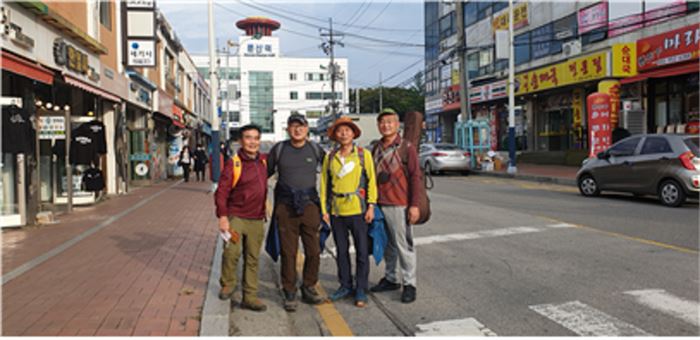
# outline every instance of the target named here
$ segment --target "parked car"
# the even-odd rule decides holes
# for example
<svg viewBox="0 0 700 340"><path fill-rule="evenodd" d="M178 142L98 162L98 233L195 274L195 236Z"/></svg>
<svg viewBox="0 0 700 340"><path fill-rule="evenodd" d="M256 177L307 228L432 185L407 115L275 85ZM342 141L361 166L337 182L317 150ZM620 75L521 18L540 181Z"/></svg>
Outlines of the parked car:
<svg viewBox="0 0 700 340"><path fill-rule="evenodd" d="M689 135L651 134L630 136L616 143L596 156L585 160L577 175L577 182L580 193L584 196L597 196L602 191L628 192L637 195L657 195L661 203L667 206L676 207L682 205L689 196L698 197L700 190L700 137Z"/></svg>
<svg viewBox="0 0 700 340"><path fill-rule="evenodd" d="M427 143L421 145L419 151L419 161L425 172L432 174L438 174L445 171L457 171L467 173L470 169L470 153L460 149L457 145L451 144L439 144Z"/></svg>

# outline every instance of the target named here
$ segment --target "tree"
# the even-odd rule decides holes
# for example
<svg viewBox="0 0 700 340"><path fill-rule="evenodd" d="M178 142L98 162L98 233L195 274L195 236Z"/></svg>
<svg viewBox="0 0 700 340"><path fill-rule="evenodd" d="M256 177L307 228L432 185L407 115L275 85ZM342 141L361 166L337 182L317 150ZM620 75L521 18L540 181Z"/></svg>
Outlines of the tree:
<svg viewBox="0 0 700 340"><path fill-rule="evenodd" d="M382 89L383 95L383 108L389 107L397 111L402 118L403 114L410 111L424 111L424 95L413 86L411 88L393 87L385 87ZM360 89L360 112L365 113L376 113L380 111L379 102L379 88L374 88ZM352 113L356 105L356 100L355 89L351 89L351 94L349 103Z"/></svg>

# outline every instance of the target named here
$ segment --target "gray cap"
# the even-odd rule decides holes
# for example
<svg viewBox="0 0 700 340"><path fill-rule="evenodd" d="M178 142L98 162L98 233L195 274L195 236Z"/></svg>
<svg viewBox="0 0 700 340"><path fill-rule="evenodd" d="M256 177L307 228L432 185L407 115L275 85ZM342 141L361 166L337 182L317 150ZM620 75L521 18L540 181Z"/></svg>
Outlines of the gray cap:
<svg viewBox="0 0 700 340"><path fill-rule="evenodd" d="M308 125L308 122L305 117L306 116L296 113L289 115L287 122L288 125L291 125L291 123L296 122L304 125Z"/></svg>

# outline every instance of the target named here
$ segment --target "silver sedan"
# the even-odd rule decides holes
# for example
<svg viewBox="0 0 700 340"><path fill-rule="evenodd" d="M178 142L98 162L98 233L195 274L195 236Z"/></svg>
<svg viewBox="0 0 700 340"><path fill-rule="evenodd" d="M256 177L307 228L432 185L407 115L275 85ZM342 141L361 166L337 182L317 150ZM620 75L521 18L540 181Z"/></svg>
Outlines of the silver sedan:
<svg viewBox="0 0 700 340"><path fill-rule="evenodd" d="M466 151L460 149L457 145L451 144L437 144L427 143L421 145L419 151L419 161L426 173L437 174L446 171L456 171L466 173L470 170L470 154Z"/></svg>

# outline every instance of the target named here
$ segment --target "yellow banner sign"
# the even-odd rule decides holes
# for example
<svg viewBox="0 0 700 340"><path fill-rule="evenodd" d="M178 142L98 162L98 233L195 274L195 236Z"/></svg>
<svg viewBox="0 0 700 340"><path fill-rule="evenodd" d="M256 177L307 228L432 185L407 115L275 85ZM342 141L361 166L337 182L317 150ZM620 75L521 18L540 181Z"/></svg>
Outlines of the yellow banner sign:
<svg viewBox="0 0 700 340"><path fill-rule="evenodd" d="M518 29L525 26L529 24L528 9L527 2L524 2L517 5L513 8L514 29ZM507 10L500 14L494 19L492 24L494 32L497 30L508 30L509 22L509 11Z"/></svg>
<svg viewBox="0 0 700 340"><path fill-rule="evenodd" d="M636 43L628 43L614 44L612 48L612 76L617 77L629 77L637 74L637 66Z"/></svg>
<svg viewBox="0 0 700 340"><path fill-rule="evenodd" d="M608 67L607 62L608 51L598 53L570 60L557 64L541 68L516 75L515 80L515 94L519 95L536 92L577 83L608 77Z"/></svg>

